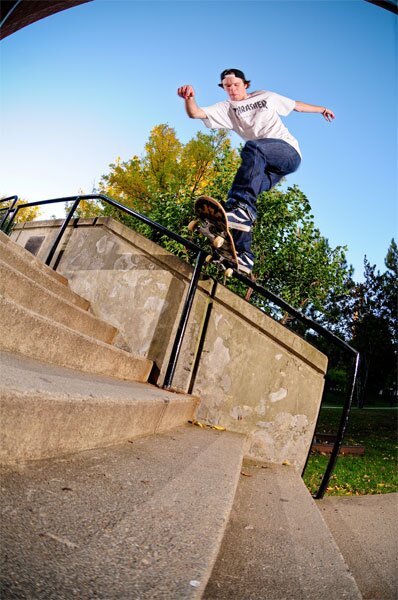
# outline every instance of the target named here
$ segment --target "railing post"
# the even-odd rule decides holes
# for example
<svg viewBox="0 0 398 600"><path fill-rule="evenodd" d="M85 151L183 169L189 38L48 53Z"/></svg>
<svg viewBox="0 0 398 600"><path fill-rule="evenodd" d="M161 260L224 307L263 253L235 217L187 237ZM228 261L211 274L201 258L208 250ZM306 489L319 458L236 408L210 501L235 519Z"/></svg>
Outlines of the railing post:
<svg viewBox="0 0 398 600"><path fill-rule="evenodd" d="M13 211L14 207L18 200L18 196L14 196L9 198L3 199L3 201L9 200L13 200L9 207L5 211L5 212L4 216L0 222L0 228L1 230L6 221L8 217Z"/></svg>
<svg viewBox="0 0 398 600"><path fill-rule="evenodd" d="M187 294L185 300L176 335L171 352L163 386L163 388L169 390L171 387L175 371L178 358L181 348L190 313L193 301L201 272L207 254L200 250L197 256L195 266Z"/></svg>
<svg viewBox="0 0 398 600"><path fill-rule="evenodd" d="M61 227L55 240L48 254L45 264L49 267L52 260L61 239L74 213L78 207L81 199L79 195L74 202L64 222Z"/></svg>
<svg viewBox="0 0 398 600"><path fill-rule="evenodd" d="M6 224L6 226L4 232L8 235L12 227L14 221L16 217L19 210L19 206L17 205L14 209L9 211L8 216L12 215L11 216Z"/></svg>
<svg viewBox="0 0 398 600"><path fill-rule="evenodd" d="M346 401L344 405L339 427L329 461L319 488L315 496L316 499L322 499L326 491L330 479L333 473L335 466L342 444L347 425L350 412L356 384L360 358L359 352L357 353L353 359L350 381L347 389L349 392Z"/></svg>

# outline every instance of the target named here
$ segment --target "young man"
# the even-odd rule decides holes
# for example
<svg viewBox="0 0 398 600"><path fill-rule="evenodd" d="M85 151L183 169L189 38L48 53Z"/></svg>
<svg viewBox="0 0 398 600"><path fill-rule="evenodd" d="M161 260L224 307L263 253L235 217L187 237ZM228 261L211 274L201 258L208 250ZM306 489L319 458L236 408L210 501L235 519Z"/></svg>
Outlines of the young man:
<svg viewBox="0 0 398 600"><path fill-rule="evenodd" d="M240 69L226 69L221 73L219 86L227 93L229 100L206 107L199 107L196 102L194 88L190 85L184 85L178 88L177 94L184 99L186 111L189 117L201 119L206 127L215 129L219 128L232 129L246 141L241 154L242 162L236 174L225 205L229 226L235 242L240 270L246 273L251 273L253 267L254 257L251 250L252 228L256 218L256 199L261 192L270 190L283 177L297 170L301 161L301 155L298 143L281 121L280 116L286 116L293 110L300 112L319 113L329 122L334 119L334 113L327 108L293 100L269 91L247 92L250 83Z"/></svg>

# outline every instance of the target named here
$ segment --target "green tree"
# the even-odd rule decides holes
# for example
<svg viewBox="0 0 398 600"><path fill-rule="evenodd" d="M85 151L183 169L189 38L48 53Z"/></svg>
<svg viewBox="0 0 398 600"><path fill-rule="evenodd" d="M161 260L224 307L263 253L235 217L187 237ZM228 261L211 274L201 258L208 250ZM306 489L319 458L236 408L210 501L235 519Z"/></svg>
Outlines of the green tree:
<svg viewBox="0 0 398 600"><path fill-rule="evenodd" d="M180 165L181 165L182 144L177 138L174 130L164 123L153 128L148 141L145 146L145 155L141 162L141 173L147 185L147 190L155 190L161 193L177 193L181 171Z"/></svg>
<svg viewBox="0 0 398 600"><path fill-rule="evenodd" d="M188 236L188 223L194 218L193 199L204 191L211 192L218 196L226 194L240 161L238 152L232 148L230 140L225 131L212 131L206 134L200 132L184 145L178 139L173 128L162 124L153 128L142 157L134 156L131 160L124 162L118 160L110 166L110 172L102 177L100 188L102 192L183 236ZM103 214L115 216L125 224L135 229L164 246L178 255L186 257L186 250L171 240L159 236L154 230L104 203Z"/></svg>
<svg viewBox="0 0 398 600"><path fill-rule="evenodd" d="M232 148L228 133L222 130L198 133L184 145L179 141L173 128L162 123L152 129L142 157L135 156L127 162L116 161L101 181L101 191L183 236L188 236L187 224L194 218L193 199L203 192L224 201L240 163L239 153ZM253 248L256 258L255 272L259 281L297 308L310 315L325 309L331 292L342 295L346 292L345 282L349 274L345 258L345 248L340 246L333 249L315 226L309 201L297 187L293 186L284 191L279 187L261 195L258 200L258 217L254 232ZM184 248L169 239L161 237L145 225L111 207L103 205L104 214L116 216L123 222L164 246L172 252L189 259ZM288 317L271 308L261 299L253 296L252 302L286 322ZM237 293L243 294L247 291L239 282L232 280L226 284ZM195 233L192 238L205 248L207 243ZM224 278L211 264L209 268L213 277Z"/></svg>
<svg viewBox="0 0 398 600"><path fill-rule="evenodd" d="M164 124L153 127L142 158L135 156L130 160L122 163L119 158L115 163L110 165L110 172L102 177L100 187L103 192L126 203L134 209L151 211L158 202L159 195L171 194L178 202L187 198L191 199L199 194L219 186L220 169L224 169L227 185L231 184L233 175L240 161L238 153L232 149L230 139L225 131L212 131L208 134L199 133L185 145L179 141L173 128Z"/></svg>
<svg viewBox="0 0 398 600"><path fill-rule="evenodd" d="M318 321L346 341L360 352L361 360L357 389L357 405L362 407L381 392L385 398L392 402L397 399L397 360L398 338L397 302L398 294L398 279L397 275L398 255L396 242L392 240L385 259L386 271L382 274L364 257L364 281L356 283L350 273L345 282L345 293L331 291L323 312L316 317ZM325 340L318 340L318 347L329 355L329 368L326 383L339 392L343 391L349 375L349 363L346 353L338 349Z"/></svg>
<svg viewBox="0 0 398 600"><path fill-rule="evenodd" d="M364 281L358 284L353 288L352 317L352 344L361 353L362 361L360 384L358 391L358 406L364 406L367 397L381 393L396 398L397 374L397 301L398 284L397 271L397 245L392 239L385 261L387 271L383 273L376 271L375 265L371 265L365 256L364 263Z"/></svg>
<svg viewBox="0 0 398 600"><path fill-rule="evenodd" d="M389 323L389 327L395 348L398 348L398 320L397 316L398 308L397 304L398 296L398 248L394 239L392 239L385 260L385 266L388 268L384 275L384 289L385 293L384 300L384 309L383 311Z"/></svg>
<svg viewBox="0 0 398 600"><path fill-rule="evenodd" d="M254 232L253 249L256 256L255 271L259 279L270 289L289 303L309 316L316 316L321 311L325 311L331 293L343 295L347 294L346 283L349 273L345 256L346 248L341 246L332 248L315 225L308 198L295 185L283 191L278 187L259 196L257 203L258 214ZM289 318L284 314L284 322Z"/></svg>

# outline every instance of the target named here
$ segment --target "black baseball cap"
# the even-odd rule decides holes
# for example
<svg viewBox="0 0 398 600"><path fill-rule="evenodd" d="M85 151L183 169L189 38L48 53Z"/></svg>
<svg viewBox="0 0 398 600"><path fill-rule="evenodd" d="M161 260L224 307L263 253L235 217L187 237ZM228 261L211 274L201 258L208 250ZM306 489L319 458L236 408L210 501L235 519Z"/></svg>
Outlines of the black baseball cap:
<svg viewBox="0 0 398 600"><path fill-rule="evenodd" d="M222 82L226 76L230 75L234 75L236 77L241 79L246 83L248 83L244 74L241 70L231 68L233 69L227 69L223 70L220 76L220 79L221 83L217 85L219 85L219 87L223 87Z"/></svg>

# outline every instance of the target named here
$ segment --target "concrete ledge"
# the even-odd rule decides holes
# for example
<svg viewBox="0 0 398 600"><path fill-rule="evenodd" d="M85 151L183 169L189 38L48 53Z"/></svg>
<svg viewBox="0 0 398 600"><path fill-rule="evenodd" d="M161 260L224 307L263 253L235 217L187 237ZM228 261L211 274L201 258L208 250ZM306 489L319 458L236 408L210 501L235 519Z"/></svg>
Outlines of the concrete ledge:
<svg viewBox="0 0 398 600"><path fill-rule="evenodd" d="M51 366L8 353L1 353L2 377L0 385L1 397L0 404L1 424L0 463L9 463L24 460L35 460L97 447L107 446L158 432L168 430L186 423L193 417L198 401L191 396L174 394L145 384L122 382L111 378L90 376L70 370Z"/></svg>
<svg viewBox="0 0 398 600"><path fill-rule="evenodd" d="M216 308L227 310L239 319L245 322L254 330L264 335L270 340L275 343L282 349L286 350L291 354L295 356L322 375L326 372L328 361L327 357L321 352L301 337L267 315L256 307L245 301L234 293L222 285L218 285L216 295L214 299L214 304ZM207 281L200 285L200 288L206 296L209 295L209 285Z"/></svg>
<svg viewBox="0 0 398 600"><path fill-rule="evenodd" d="M223 286L218 284L214 302L225 308L239 317L244 319L254 327L290 351L294 353L323 375L327 369L327 357L321 352L302 338L262 312ZM137 246L150 257L155 259L165 269L172 271L173 275L178 276L182 279L190 279L192 272L191 266L176 257L166 250L116 221L110 217L102 217L96 220L96 227L109 231ZM207 280L200 283L199 288L205 296L209 296L212 282ZM88 230L92 229L92 219L79 220L79 227ZM114 267L111 255L108 259L107 267ZM126 264L128 259L126 254ZM106 260L105 256L102 260Z"/></svg>

